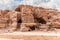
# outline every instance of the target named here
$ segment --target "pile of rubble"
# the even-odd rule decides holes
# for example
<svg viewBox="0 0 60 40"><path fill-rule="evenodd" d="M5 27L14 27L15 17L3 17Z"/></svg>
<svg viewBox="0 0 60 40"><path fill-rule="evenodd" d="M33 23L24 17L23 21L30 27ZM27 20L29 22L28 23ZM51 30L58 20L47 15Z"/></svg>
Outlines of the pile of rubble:
<svg viewBox="0 0 60 40"><path fill-rule="evenodd" d="M60 27L60 12L54 9L49 9L40 7L36 7L28 5L20 5L14 10L0 10L0 32L6 32L19 31L31 31L40 30L38 31L43 30L41 31L46 30L47 31L53 29L51 28L59 29Z"/></svg>

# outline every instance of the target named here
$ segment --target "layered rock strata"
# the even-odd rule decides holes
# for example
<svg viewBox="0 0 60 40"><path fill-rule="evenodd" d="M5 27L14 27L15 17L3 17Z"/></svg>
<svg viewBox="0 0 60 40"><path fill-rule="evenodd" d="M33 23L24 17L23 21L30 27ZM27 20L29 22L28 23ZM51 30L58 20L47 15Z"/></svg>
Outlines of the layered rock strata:
<svg viewBox="0 0 60 40"><path fill-rule="evenodd" d="M5 31L9 32L14 31L32 31L39 30L39 32L42 28L42 31L45 30L47 31L53 28L58 29L60 29L60 12L54 9L43 8L41 7L36 7L28 5L20 5L16 8L14 8L16 9L11 11L9 10L0 10L0 28L1 32L3 29L4 33Z"/></svg>

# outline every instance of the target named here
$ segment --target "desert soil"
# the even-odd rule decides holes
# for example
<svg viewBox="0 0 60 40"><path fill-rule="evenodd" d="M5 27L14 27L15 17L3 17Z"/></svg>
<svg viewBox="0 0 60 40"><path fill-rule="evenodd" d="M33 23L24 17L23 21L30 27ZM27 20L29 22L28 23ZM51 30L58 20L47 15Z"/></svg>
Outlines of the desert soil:
<svg viewBox="0 0 60 40"><path fill-rule="evenodd" d="M60 36L59 35L60 33L48 32L15 32L13 33L1 33L0 36L0 40L60 40Z"/></svg>

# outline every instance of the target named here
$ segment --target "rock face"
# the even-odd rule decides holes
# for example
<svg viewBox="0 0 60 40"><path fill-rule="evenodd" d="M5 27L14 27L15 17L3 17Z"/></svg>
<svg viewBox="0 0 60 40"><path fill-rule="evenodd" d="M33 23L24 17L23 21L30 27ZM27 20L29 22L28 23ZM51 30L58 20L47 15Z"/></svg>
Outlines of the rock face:
<svg viewBox="0 0 60 40"><path fill-rule="evenodd" d="M0 27L5 27L6 26L8 22L7 23L8 20L7 15L8 11L4 10L5 11L0 10Z"/></svg>
<svg viewBox="0 0 60 40"><path fill-rule="evenodd" d="M48 9L40 7L36 7L28 5L19 5L16 9L12 11L8 10L0 10L0 30L3 30L5 32L4 30L11 32L14 31L31 31L43 29L44 30L50 30L52 28L56 28L56 29L60 28L60 12L59 12L56 10L52 9Z"/></svg>

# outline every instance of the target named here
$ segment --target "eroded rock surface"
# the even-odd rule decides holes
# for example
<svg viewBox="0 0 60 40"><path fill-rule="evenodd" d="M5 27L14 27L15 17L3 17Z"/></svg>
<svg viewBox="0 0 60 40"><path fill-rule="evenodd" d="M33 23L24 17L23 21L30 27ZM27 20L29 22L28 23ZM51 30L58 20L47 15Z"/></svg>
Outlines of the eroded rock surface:
<svg viewBox="0 0 60 40"><path fill-rule="evenodd" d="M5 29L3 30L8 29L6 31L10 32L11 31L29 31L40 30L38 31L42 30L40 29L48 31L49 30L53 28L58 29L60 29L60 12L54 9L43 8L41 7L36 7L28 5L19 5L16 9L11 11L9 10L0 10L0 30Z"/></svg>

